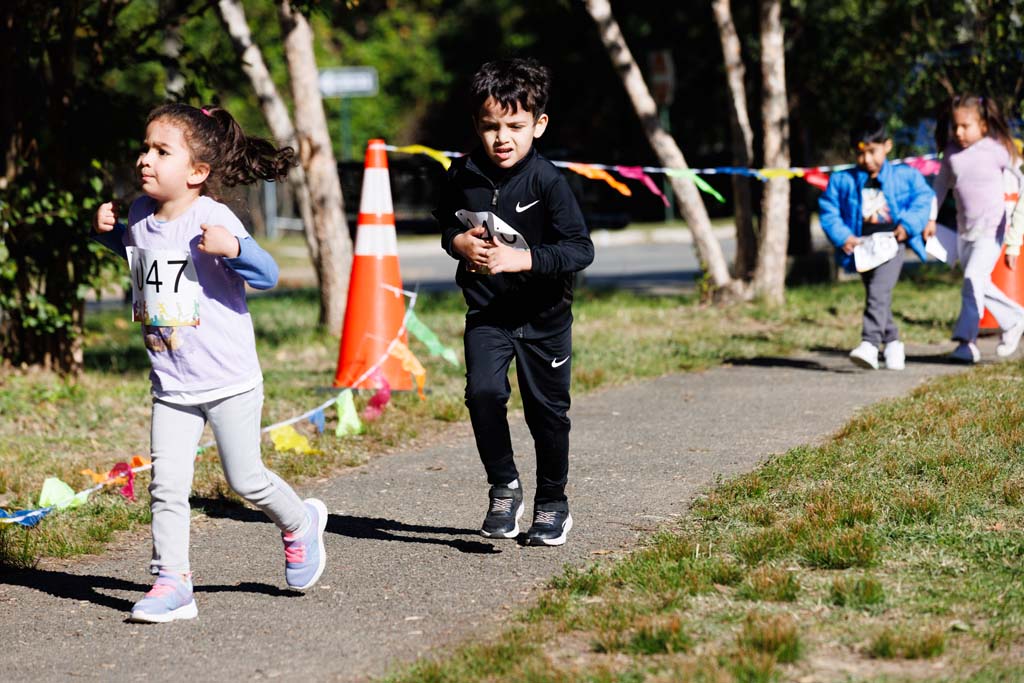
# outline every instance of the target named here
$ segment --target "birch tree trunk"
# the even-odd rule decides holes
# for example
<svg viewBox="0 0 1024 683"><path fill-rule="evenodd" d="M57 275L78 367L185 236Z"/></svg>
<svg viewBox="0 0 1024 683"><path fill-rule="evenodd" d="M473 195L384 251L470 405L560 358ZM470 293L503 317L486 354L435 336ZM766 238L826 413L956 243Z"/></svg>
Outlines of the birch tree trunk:
<svg viewBox="0 0 1024 683"><path fill-rule="evenodd" d="M740 40L732 17L730 0L712 0L711 6L718 27L730 96L730 121L733 165L739 167L750 167L753 157L753 131L750 123L745 88L745 67L742 57ZM753 226L753 216L751 202L751 178L736 174L731 177L733 191L737 248L734 264L734 272L737 278L749 280L753 274L757 257L757 242Z"/></svg>
<svg viewBox="0 0 1024 683"><path fill-rule="evenodd" d="M272 79L263 57L260 47L253 42L241 0L218 0L218 11L221 22L230 37L242 68L252 84L265 119L278 146L290 146L297 150L299 146L289 112ZM289 175L289 180L296 197L300 215L304 225L304 233L311 261L320 283L319 246L316 240L312 204L304 167L300 165L293 168Z"/></svg>
<svg viewBox="0 0 1024 683"><path fill-rule="evenodd" d="M352 262L352 246L345 217L340 182L318 84L318 72L313 49L313 35L308 20L287 0L282 0L278 9L295 110L295 128L301 162L305 170L313 206L313 228L319 248L318 270L321 292L320 321L331 333L341 335L348 290L348 278Z"/></svg>
<svg viewBox="0 0 1024 683"><path fill-rule="evenodd" d="M760 13L760 28L762 83L762 113L764 129L764 163L766 167L786 167L790 166L788 110L786 90L784 44L784 32L781 22L781 0L761 0ZM784 300L785 275L789 214L790 182L789 178L772 178L767 182L762 201L761 228L761 243L753 281L753 295L771 304L781 304Z"/></svg>
<svg viewBox="0 0 1024 683"><path fill-rule="evenodd" d="M601 39L617 72L621 78L650 144L663 166L671 168L688 168L685 158L675 141L661 126L655 103L614 17L608 0L585 0L585 7L597 25ZM699 258L714 287L731 295L736 293L736 284L731 277L720 245L713 235L708 214L695 184L687 178L669 177L679 203L681 214L693 234Z"/></svg>

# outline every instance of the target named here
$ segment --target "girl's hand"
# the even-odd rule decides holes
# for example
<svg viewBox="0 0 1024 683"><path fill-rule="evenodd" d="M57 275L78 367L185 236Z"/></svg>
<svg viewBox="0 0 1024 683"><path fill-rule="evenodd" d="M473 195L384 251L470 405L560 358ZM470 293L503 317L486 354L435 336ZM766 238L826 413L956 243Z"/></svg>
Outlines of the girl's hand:
<svg viewBox="0 0 1024 683"><path fill-rule="evenodd" d="M929 221L926 225L922 233L923 240L927 240L935 235L937 231L936 222L934 221Z"/></svg>
<svg viewBox="0 0 1024 683"><path fill-rule="evenodd" d="M452 243L453 250L463 257L473 266L482 268L487 265L489 251L494 250L494 244L484 238L487 234L487 230L482 227L475 227L454 237Z"/></svg>
<svg viewBox="0 0 1024 683"><path fill-rule="evenodd" d="M905 229L902 225L897 225L894 231L894 236L898 242L904 242L908 240L908 235Z"/></svg>
<svg viewBox="0 0 1024 683"><path fill-rule="evenodd" d="M1015 269L1015 265L1018 257L1017 255L1012 255L1007 253L1005 256L1005 262L1008 269L1012 271Z"/></svg>
<svg viewBox="0 0 1024 683"><path fill-rule="evenodd" d="M504 272L509 273L528 271L532 269L532 256L529 250L514 249L497 243L489 252L487 264L490 274L496 274Z"/></svg>
<svg viewBox="0 0 1024 683"><path fill-rule="evenodd" d="M236 237L224 227L216 225L201 224L201 229L203 233L198 245L199 251L215 256L222 256L230 258L237 257L240 252L240 245Z"/></svg>
<svg viewBox="0 0 1024 683"><path fill-rule="evenodd" d="M107 202L100 205L94 217L94 229L98 232L103 233L110 232L115 227L118 217L116 205L112 202Z"/></svg>
<svg viewBox="0 0 1024 683"><path fill-rule="evenodd" d="M846 254L852 254L856 246L861 243L861 239L854 235L850 235L845 242L842 247L842 251Z"/></svg>

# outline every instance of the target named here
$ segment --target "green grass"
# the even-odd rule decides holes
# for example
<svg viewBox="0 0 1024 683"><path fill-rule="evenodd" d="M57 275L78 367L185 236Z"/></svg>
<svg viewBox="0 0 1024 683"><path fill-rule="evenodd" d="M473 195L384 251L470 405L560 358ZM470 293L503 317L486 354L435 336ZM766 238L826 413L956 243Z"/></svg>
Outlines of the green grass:
<svg viewBox="0 0 1024 683"><path fill-rule="evenodd" d="M979 367L931 382L905 398L881 404L855 417L826 445L796 448L748 474L720 484L695 503L692 513L650 538L645 545L621 560L565 570L520 618L534 642L559 650L557 662L534 653L520 658L507 673L514 679L549 664L548 680L586 681L612 672L643 673L644 680L796 681L817 670L849 672L849 680L1018 681L1024 669L1024 493L1024 362ZM417 681L416 668L388 679L394 683ZM474 650L480 670L495 664L484 651ZM463 668L450 680L489 681L488 675L467 676ZM437 671L449 671L443 661L434 661Z"/></svg>
<svg viewBox="0 0 1024 683"><path fill-rule="evenodd" d="M574 393L734 360L783 355L819 347L844 349L856 344L863 293L859 282L792 288L786 308L776 309L750 304L708 308L692 296L659 297L582 288L577 295L573 373ZM136 326L124 306L87 316L83 375L73 384L46 373L5 371L0 379L0 501L4 508L33 507L44 477L57 476L79 490L89 483L79 470L106 471L117 462L148 453L150 405L147 358ZM338 339L316 329L318 303L315 291L299 289L252 296L250 302L265 381L264 425L287 419L326 401L337 363ZM397 393L385 417L369 425L367 433L356 438L313 437L318 454L276 453L268 442L264 452L267 464L289 481L320 477L429 436L467 417L463 402L464 370L432 357L415 338L410 345L428 372L428 400L420 401L412 393ZM906 338L924 342L943 340L956 309L955 281L946 273L924 269L898 286L896 312ZM38 531L7 530L10 540L0 542L0 563L24 564L33 557L98 551L103 541L72 541L81 511L51 515ZM419 296L417 314L460 358L464 304L458 292ZM194 492L197 497L236 499L226 486L215 457L204 455L197 464ZM770 528L773 511L765 506L748 511ZM148 506L143 474L138 507ZM513 392L512 409L520 408L519 392ZM25 533L36 535L28 542L12 538ZM297 425L300 430L313 436L309 425ZM2 548L20 548L11 556ZM359 408L368 397L357 397Z"/></svg>
<svg viewBox="0 0 1024 683"><path fill-rule="evenodd" d="M945 668L928 676L944 680L1013 680L1024 668L1020 654L1024 633L1024 366L1009 362L936 381L906 397L863 412L823 446L796 448L749 474L718 485L694 505L692 516L671 525L621 561L566 569L500 639L468 645L437 659L420 662L394 681L761 681L797 679L811 656L837 657L872 680L879 662L886 662L888 680L920 679L917 661L938 658ZM753 357L786 355L817 348L846 350L857 343L863 290L858 282L790 289L783 310L748 304L709 308L691 297L649 297L583 289L576 300L574 392ZM0 497L6 507L31 507L44 477L57 475L79 489L87 483L77 470L105 468L147 450L149 409L147 362L136 330L122 309L91 316L87 321L86 372L75 384L35 372L5 372L0 380ZM325 401L335 368L338 340L315 330L316 296L300 289L250 299L266 383L265 424L290 417ZM359 438L314 437L319 455L297 456L265 448L266 463L290 480L319 477L430 436L464 417L462 370L428 357L421 344L410 342L428 370L428 401L398 393L391 408ZM112 493L97 495L85 507L52 516L32 531L0 525L0 563L28 566L37 558L98 551L120 529L138 529L149 521L144 475L136 487L141 500L130 504ZM897 286L895 310L904 338L916 342L945 342L959 300L955 281L943 271L923 269ZM461 356L462 301L455 293L420 297L417 314ZM195 491L202 498L232 497L213 457L198 462ZM554 662L545 653L553 644L561 654Z"/></svg>

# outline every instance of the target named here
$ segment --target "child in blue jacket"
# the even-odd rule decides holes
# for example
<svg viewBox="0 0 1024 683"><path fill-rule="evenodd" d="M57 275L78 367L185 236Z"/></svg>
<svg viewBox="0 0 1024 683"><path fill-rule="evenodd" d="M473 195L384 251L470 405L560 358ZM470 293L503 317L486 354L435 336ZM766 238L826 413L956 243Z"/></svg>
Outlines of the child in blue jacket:
<svg viewBox="0 0 1024 683"><path fill-rule="evenodd" d="M890 164L886 158L892 147L892 141L882 123L874 117L866 117L859 126L851 131L850 142L856 154L857 167L832 174L828 186L819 200L821 226L836 250L837 263L850 272L854 272L854 249L868 236L877 233L891 233L899 244L895 257L861 274L865 289L861 342L850 354L851 361L863 367L877 369L879 365L879 349L883 346L886 369L901 370L905 365L905 350L891 311L892 293L901 271L907 242L923 262L926 258L922 233L928 221L934 194L921 173L910 166Z"/></svg>

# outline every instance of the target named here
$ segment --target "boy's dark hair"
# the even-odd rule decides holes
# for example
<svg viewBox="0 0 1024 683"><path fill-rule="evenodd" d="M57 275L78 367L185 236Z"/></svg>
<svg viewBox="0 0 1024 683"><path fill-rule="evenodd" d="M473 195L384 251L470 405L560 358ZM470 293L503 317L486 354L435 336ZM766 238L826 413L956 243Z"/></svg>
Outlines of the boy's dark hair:
<svg viewBox="0 0 1024 683"><path fill-rule="evenodd" d="M890 137L884 123L876 117L868 115L861 118L857 126L853 127L850 131L850 136L849 141L852 148L857 149L860 143L884 143Z"/></svg>
<svg viewBox="0 0 1024 683"><path fill-rule="evenodd" d="M504 108L508 110L515 110L517 106L532 114L535 119L545 113L550 86L550 71L534 59L526 58L512 58L489 62L482 65L472 79L470 102L474 119L478 117L481 107L488 98L492 98Z"/></svg>
<svg viewBox="0 0 1024 683"><path fill-rule="evenodd" d="M202 191L215 197L221 186L231 187L253 183L257 180L282 180L287 177L290 168L296 164L292 147L276 148L269 140L247 136L229 112L215 105L207 105L201 108L179 103L160 105L149 114L147 125L156 120L167 120L181 128L190 152L192 164L204 163L210 166L210 172Z"/></svg>

